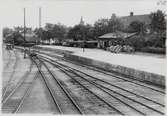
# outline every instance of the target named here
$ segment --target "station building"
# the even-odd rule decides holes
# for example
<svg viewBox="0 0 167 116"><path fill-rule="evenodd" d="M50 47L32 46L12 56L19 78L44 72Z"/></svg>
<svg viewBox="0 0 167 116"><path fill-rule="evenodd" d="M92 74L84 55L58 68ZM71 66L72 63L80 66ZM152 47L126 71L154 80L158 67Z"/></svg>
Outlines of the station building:
<svg viewBox="0 0 167 116"><path fill-rule="evenodd" d="M120 31L116 31L112 33L108 33L103 35L99 37L98 38L98 43L97 47L99 48L106 49L106 48L111 46L114 45L120 44L123 45L124 41L130 37L131 37L137 33L125 33Z"/></svg>

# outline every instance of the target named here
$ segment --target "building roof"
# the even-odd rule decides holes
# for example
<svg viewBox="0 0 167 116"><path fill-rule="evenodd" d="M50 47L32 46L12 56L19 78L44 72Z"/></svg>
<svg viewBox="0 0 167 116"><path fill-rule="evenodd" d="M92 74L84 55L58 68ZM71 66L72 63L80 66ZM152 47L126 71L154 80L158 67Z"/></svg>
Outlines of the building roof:
<svg viewBox="0 0 167 116"><path fill-rule="evenodd" d="M122 39L127 38L136 34L137 33L126 33L119 31L115 31L117 32L109 33L105 34L97 38L102 39L111 39L124 38Z"/></svg>
<svg viewBox="0 0 167 116"><path fill-rule="evenodd" d="M150 20L149 14L144 14L146 15L138 15L128 16L120 17L121 22L126 26L128 26L131 22L136 21L144 22L146 24L150 24L151 22L151 18Z"/></svg>
<svg viewBox="0 0 167 116"><path fill-rule="evenodd" d="M95 40L89 41L80 40L76 41L69 41L69 43L84 43L82 42L89 43L95 43L99 42Z"/></svg>
<svg viewBox="0 0 167 116"><path fill-rule="evenodd" d="M33 33L25 33L25 36L28 37L32 37L37 36ZM22 33L22 36L24 36L24 33Z"/></svg>
<svg viewBox="0 0 167 116"><path fill-rule="evenodd" d="M33 33L26 33L25 36L25 40L28 42L35 42L41 40ZM24 37L24 34L21 35Z"/></svg>

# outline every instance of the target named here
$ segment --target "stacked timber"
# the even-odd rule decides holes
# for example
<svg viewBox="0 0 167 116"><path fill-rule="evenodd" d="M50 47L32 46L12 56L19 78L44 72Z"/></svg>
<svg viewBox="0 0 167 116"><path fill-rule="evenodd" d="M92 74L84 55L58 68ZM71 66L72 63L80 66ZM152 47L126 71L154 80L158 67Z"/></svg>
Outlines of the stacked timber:
<svg viewBox="0 0 167 116"><path fill-rule="evenodd" d="M125 52L132 53L135 51L134 48L128 45L120 46L122 45L117 45L115 46L111 46L107 48L107 52L108 51L115 53Z"/></svg>

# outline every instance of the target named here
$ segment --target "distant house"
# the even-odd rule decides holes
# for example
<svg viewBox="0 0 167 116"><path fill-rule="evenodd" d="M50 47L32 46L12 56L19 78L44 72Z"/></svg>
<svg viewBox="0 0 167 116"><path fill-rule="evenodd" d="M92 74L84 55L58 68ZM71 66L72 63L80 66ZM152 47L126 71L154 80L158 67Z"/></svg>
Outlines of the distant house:
<svg viewBox="0 0 167 116"><path fill-rule="evenodd" d="M123 26L127 26L125 27L130 26L128 25L134 21L139 21L145 23L146 25L150 25L151 21L151 19L149 15L150 14L138 15L134 15L133 11L132 13L131 11L129 16L126 16L120 17L120 21L125 25Z"/></svg>
<svg viewBox="0 0 167 116"><path fill-rule="evenodd" d="M3 42L8 43L13 43L13 33L10 33L5 36L7 37L3 37Z"/></svg>
<svg viewBox="0 0 167 116"><path fill-rule="evenodd" d="M32 32L30 33L31 32L25 34L25 41L28 42L33 43L41 41L40 40L37 36L37 35ZM22 37L24 37L24 34L22 32Z"/></svg>

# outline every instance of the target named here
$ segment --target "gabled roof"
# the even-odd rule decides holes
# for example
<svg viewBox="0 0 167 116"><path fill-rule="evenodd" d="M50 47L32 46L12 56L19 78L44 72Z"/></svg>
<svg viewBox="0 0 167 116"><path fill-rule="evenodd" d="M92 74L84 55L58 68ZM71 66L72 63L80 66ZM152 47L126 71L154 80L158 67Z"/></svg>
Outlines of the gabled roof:
<svg viewBox="0 0 167 116"><path fill-rule="evenodd" d="M10 33L6 35L6 38L14 36L13 35L13 33Z"/></svg>
<svg viewBox="0 0 167 116"><path fill-rule="evenodd" d="M137 33L126 33L119 31L115 31L117 32L109 33L105 34L97 38L102 39L111 39L122 38L124 38L122 39L127 38L136 34Z"/></svg>
<svg viewBox="0 0 167 116"><path fill-rule="evenodd" d="M146 24L150 24L151 22L151 20L149 14L144 14L146 15L138 15L128 16L120 17L121 22L125 25L127 26L128 25L132 22L134 21L138 21L142 22Z"/></svg>

